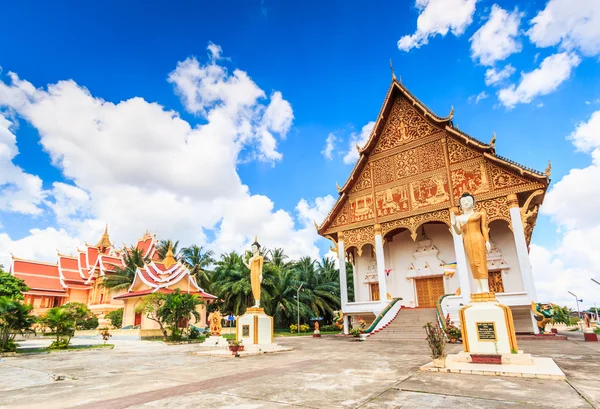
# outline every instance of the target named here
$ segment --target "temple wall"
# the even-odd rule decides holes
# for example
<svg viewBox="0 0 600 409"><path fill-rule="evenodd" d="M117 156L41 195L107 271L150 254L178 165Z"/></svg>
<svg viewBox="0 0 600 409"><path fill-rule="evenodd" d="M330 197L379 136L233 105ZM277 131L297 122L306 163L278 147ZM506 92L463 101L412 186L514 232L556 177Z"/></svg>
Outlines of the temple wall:
<svg viewBox="0 0 600 409"><path fill-rule="evenodd" d="M363 248L362 254L360 257L356 251L355 255L356 256L355 263L355 277L354 275L355 283L354 285L355 289L355 298L356 302L360 302L371 301L370 296L370 288L368 283L365 283L365 274L376 274L376 270L375 253L374 248L370 245L365 245Z"/></svg>
<svg viewBox="0 0 600 409"><path fill-rule="evenodd" d="M502 276L505 292L520 292L525 291L517 254L517 251L514 240L514 236L507 223L503 221L496 221L490 224L490 240L494 242L499 250L502 252L503 258L510 267L507 271L502 273Z"/></svg>
<svg viewBox="0 0 600 409"><path fill-rule="evenodd" d="M69 291L69 302L76 302L86 304L88 304L88 298L89 290L71 289Z"/></svg>

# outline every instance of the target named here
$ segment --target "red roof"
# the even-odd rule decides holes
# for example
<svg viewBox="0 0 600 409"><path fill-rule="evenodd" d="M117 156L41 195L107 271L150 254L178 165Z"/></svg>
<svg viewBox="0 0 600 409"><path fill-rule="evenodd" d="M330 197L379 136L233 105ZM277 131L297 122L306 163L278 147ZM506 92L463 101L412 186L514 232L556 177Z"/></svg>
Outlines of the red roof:
<svg viewBox="0 0 600 409"><path fill-rule="evenodd" d="M125 293L118 296L113 297L113 299L122 299L143 296L148 295L152 293L161 293L168 294L176 291L171 289L165 288L161 288L155 291L153 289L149 289L133 292ZM202 298L211 299L216 299L217 297L202 291L192 291L188 294L192 294ZM188 293L185 291L180 291L183 293Z"/></svg>
<svg viewBox="0 0 600 409"><path fill-rule="evenodd" d="M39 275L50 276L54 276L58 277L58 267L56 264L52 264L39 262L24 260L14 260L13 265L13 271L21 273L25 273Z"/></svg>
<svg viewBox="0 0 600 409"><path fill-rule="evenodd" d="M68 270L79 271L79 267L77 257L61 256L59 258L59 265L62 270Z"/></svg>
<svg viewBox="0 0 600 409"><path fill-rule="evenodd" d="M54 277L43 275L34 274L26 273L21 273L13 269L13 274L15 277L25 281L26 285L33 290L45 290L50 291L65 292L63 287L58 276L58 272L56 269L56 274Z"/></svg>

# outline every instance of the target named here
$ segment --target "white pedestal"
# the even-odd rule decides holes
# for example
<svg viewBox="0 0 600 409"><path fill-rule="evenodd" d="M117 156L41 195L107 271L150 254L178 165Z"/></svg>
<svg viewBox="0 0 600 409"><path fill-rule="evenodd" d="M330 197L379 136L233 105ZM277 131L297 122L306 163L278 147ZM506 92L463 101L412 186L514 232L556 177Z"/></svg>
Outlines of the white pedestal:
<svg viewBox="0 0 600 409"><path fill-rule="evenodd" d="M492 293L484 293L480 294L472 294L470 303L459 310L464 351L475 354L510 354L519 350L518 349L511 310L507 306L500 304Z"/></svg>
<svg viewBox="0 0 600 409"><path fill-rule="evenodd" d="M238 318L236 329L236 340L242 341L245 346L253 345L258 345L273 344L273 318L265 314L263 308L248 308L245 314Z"/></svg>
<svg viewBox="0 0 600 409"><path fill-rule="evenodd" d="M222 336L211 336L207 338L206 338L204 343L200 344L200 346L211 347L225 347L229 345L228 340Z"/></svg>

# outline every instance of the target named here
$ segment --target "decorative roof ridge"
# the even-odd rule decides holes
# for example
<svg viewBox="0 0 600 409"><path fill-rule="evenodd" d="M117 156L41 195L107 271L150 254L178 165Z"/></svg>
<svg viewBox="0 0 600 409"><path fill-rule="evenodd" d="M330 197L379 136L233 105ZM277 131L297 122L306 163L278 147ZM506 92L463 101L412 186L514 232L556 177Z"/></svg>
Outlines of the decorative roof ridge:
<svg viewBox="0 0 600 409"><path fill-rule="evenodd" d="M425 104L413 94L409 91L407 87L397 80L393 80L392 84L397 86L408 96L423 109L426 113L428 115L437 122L448 122L452 120L454 115L454 108L452 107L449 115L445 117L441 117L436 114Z"/></svg>
<svg viewBox="0 0 600 409"><path fill-rule="evenodd" d="M463 138L468 143L474 143L480 145L480 148L488 149L491 151L495 151L495 148L489 144L482 141L478 139L473 137L465 132L456 127L451 121L446 129L457 134Z"/></svg>
<svg viewBox="0 0 600 409"><path fill-rule="evenodd" d="M342 191L339 196L337 200L327 215L321 223L320 225L317 225L315 221L315 226L318 234L321 230L329 220L332 215L335 211L339 205L347 195L346 194L346 193Z"/></svg>
<svg viewBox="0 0 600 409"><path fill-rule="evenodd" d="M549 179L545 173L529 167L522 165L517 162L496 154L493 155L484 153L485 157L490 157L499 161L505 162L510 165L519 169L520 173L527 172L539 178L545 179Z"/></svg>
<svg viewBox="0 0 600 409"><path fill-rule="evenodd" d="M11 253L11 256L14 261L17 261L29 263L46 265L51 266L57 266L58 268L58 261L55 263L46 262L33 260L19 258L15 256Z"/></svg>

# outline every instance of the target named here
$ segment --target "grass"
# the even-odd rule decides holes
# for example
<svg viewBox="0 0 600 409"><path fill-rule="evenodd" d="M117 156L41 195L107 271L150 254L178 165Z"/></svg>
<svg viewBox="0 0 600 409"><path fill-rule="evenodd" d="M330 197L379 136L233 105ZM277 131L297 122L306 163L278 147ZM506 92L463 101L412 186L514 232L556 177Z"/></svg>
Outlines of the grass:
<svg viewBox="0 0 600 409"><path fill-rule="evenodd" d="M313 332L313 331L308 332L304 332L296 333L298 332L290 333L289 329L275 329L274 332L274 336L308 336L308 335L312 336ZM320 331L321 335L328 334L338 334L341 332L336 330L337 331Z"/></svg>
<svg viewBox="0 0 600 409"><path fill-rule="evenodd" d="M112 349L114 348L114 344L99 344L95 345L72 345L65 349L50 349L46 347L36 348L19 348L16 352L20 354L28 354L41 353L54 352L67 351L78 350L97 349L101 349L105 348Z"/></svg>

